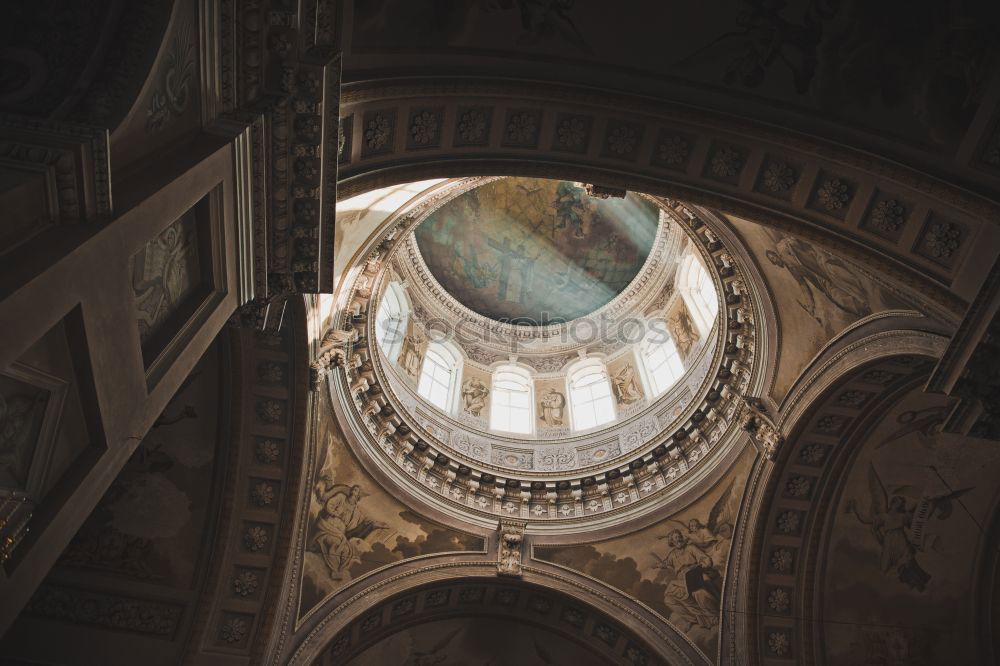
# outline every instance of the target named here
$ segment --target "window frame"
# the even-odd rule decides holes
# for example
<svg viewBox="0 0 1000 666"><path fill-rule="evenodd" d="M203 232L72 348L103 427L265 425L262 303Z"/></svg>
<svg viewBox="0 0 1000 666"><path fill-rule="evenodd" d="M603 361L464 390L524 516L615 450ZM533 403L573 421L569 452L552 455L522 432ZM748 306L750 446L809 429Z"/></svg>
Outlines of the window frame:
<svg viewBox="0 0 1000 666"><path fill-rule="evenodd" d="M456 410L463 359L462 355L451 345L445 342L430 341L423 356L420 373L417 378L416 387L417 395L434 407L446 413L451 414ZM425 376L432 385L444 386L445 394L442 405L434 401L428 391L424 392ZM429 361L436 368L441 368L447 374L448 382L446 386L428 365ZM432 355L441 358L442 364L430 359Z"/></svg>
<svg viewBox="0 0 1000 666"><path fill-rule="evenodd" d="M405 290L399 282L393 281L388 284L381 297L376 315L375 328L376 342L391 364L395 364L401 352L411 310L410 302ZM390 314L385 320L382 316L383 308L389 309L389 296L398 304L398 313L395 317ZM383 331L382 321L396 321L391 333L395 335L395 340L386 345L386 340L390 334L388 330Z"/></svg>
<svg viewBox="0 0 1000 666"><path fill-rule="evenodd" d="M708 335L714 326L718 316L720 306L717 286L702 262L692 254L687 254L681 264L678 283L678 290L694 321L702 338ZM707 288L711 290L711 297L705 293Z"/></svg>
<svg viewBox="0 0 1000 666"><path fill-rule="evenodd" d="M535 431L534 388L534 382L531 373L516 365L510 364L505 364L492 369L489 417L489 426L490 430L518 435L533 435ZM516 406L511 404L511 398L514 393L513 389L498 384L507 381L514 381L523 387L526 402L524 406ZM524 413L525 423L525 429L521 430L502 427L498 422L505 421L508 426L513 424L512 410L516 410ZM506 400L506 404L501 404L500 400Z"/></svg>
<svg viewBox="0 0 1000 666"><path fill-rule="evenodd" d="M574 431L587 431L616 421L618 417L611 381L605 363L598 359L587 359L576 364L567 371L566 385L572 426ZM608 410L599 409L596 403L606 401ZM585 401L579 401L578 396L585 391L589 396ZM598 383L602 385L600 391L601 395L594 395L595 387ZM581 380L597 375L597 379L581 384ZM601 411L610 416L602 421ZM583 425L585 417L589 425Z"/></svg>
<svg viewBox="0 0 1000 666"><path fill-rule="evenodd" d="M687 369L684 365L675 341L668 331L659 333L666 338L660 342L654 342L647 338L642 344L638 356L640 357L649 394L655 399L662 395L678 384L679 380L683 377ZM674 368L675 373L670 383L662 387L656 371L666 365L670 366L673 359L679 371ZM654 367L651 362L651 357L661 352L664 356L662 362Z"/></svg>

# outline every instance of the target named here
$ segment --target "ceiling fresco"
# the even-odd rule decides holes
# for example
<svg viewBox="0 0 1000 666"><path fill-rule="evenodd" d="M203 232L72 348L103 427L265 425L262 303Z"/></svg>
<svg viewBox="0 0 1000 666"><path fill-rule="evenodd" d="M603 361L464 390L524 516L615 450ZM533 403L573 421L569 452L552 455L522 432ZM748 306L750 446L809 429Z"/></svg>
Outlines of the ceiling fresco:
<svg viewBox="0 0 1000 666"><path fill-rule="evenodd" d="M548 546L535 546L533 554L536 559L578 571L611 585L643 603L669 621L692 640L705 655L713 654L718 641L722 590L741 498L753 457L753 451L748 448L734 465L733 470L692 506L654 525L622 537L591 544Z"/></svg>
<svg viewBox="0 0 1000 666"><path fill-rule="evenodd" d="M970 600L977 594L976 561L983 549L984 529L996 499L1000 457L991 441L940 432L949 407L948 401L915 389L886 412L866 439L840 491L836 512L828 537L829 549L821 582L825 648L830 663L880 663L919 666L948 663L978 663L973 628L977 621Z"/></svg>
<svg viewBox="0 0 1000 666"><path fill-rule="evenodd" d="M669 87L670 94L715 101L720 92L753 104L777 104L803 115L824 116L936 148L955 145L969 125L995 66L995 43L984 26L997 24L998 3L980 0L958 3L914 3L895 0L873 3L832 0L735 0L706 3L644 3L642 21L631 12L609 11L606 3L590 0L547 2L524 0L470 3L423 0L378 0L358 4L353 15L353 53L399 53L407 55L412 68L431 53L464 56L467 64L477 57L500 57L529 63L532 71L559 69L561 82L576 73L572 68L584 66L588 84L646 77Z"/></svg>
<svg viewBox="0 0 1000 666"><path fill-rule="evenodd" d="M565 322L590 313L608 303L628 285L642 267L652 247L658 224L658 211L654 205L630 193L623 199L600 199L589 196L584 189L569 182L523 178L508 178L493 181L456 197L429 216L415 231L418 247L432 274L447 291L465 306L486 317L517 324L544 324Z"/></svg>

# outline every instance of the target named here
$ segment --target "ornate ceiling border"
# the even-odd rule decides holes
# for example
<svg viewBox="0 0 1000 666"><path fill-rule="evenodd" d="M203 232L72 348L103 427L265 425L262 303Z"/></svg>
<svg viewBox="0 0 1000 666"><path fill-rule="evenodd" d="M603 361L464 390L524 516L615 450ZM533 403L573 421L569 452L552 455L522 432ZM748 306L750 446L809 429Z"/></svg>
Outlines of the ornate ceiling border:
<svg viewBox="0 0 1000 666"><path fill-rule="evenodd" d="M979 267L993 263L1000 231L989 220L1000 219L1000 204L888 160L778 128L642 98L616 97L584 89L485 79L450 83L428 79L373 85L355 84L344 89L342 117L356 119L351 151L342 154L342 193L351 193L396 182L470 173L564 177L680 198L824 242L841 253L922 291L952 315L961 311L982 278ZM404 120L411 110L431 108L439 131L433 146L412 146L403 141ZM564 138L574 119L585 119L583 132L570 147ZM381 118L388 124L385 132L369 132L368 126ZM527 114L535 121L522 128L521 117ZM623 132L632 139L622 144Z"/></svg>
<svg viewBox="0 0 1000 666"><path fill-rule="evenodd" d="M798 383L782 411L780 431L787 437L774 462L761 458L753 470L744 505L747 509L737 535L727 577L721 663L741 663L748 645L762 664L812 663L811 587L815 575L817 534L829 509L829 495L845 469L840 463L855 449L861 426L882 403L923 379L945 348L946 339L938 334L914 330L889 330L864 336L844 346Z"/></svg>
<svg viewBox="0 0 1000 666"><path fill-rule="evenodd" d="M399 572L369 584L323 615L300 641L284 662L291 666L314 663L333 649L347 650L360 637L366 623L372 633L377 629L396 604L441 588L468 589L491 587L518 591L524 610L542 617L551 615L558 609L559 620L565 622L566 609L576 607L579 612L614 619L595 622L593 628L602 623L614 631L616 626L633 635L631 641L620 629L616 631L614 643L607 646L624 663L683 664L689 666L708 666L684 635L636 606L630 599L614 590L566 572L556 572L533 566L524 566L520 585L513 579L497 579L495 564L472 560L454 560L431 563ZM554 597L564 597L567 601L545 605ZM337 645L348 635L344 648Z"/></svg>

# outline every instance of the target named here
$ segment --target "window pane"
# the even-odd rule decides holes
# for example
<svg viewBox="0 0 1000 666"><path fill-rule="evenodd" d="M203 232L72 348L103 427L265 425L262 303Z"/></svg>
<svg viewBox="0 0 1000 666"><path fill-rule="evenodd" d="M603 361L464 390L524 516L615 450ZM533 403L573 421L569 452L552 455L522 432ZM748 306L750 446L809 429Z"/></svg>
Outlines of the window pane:
<svg viewBox="0 0 1000 666"><path fill-rule="evenodd" d="M529 379L520 373L499 369L494 375L490 424L492 429L518 433L531 433L531 397Z"/></svg>
<svg viewBox="0 0 1000 666"><path fill-rule="evenodd" d="M426 352L418 385L418 394L440 409L447 411L449 407L448 399L455 366L450 354L443 353L431 345Z"/></svg>
<svg viewBox="0 0 1000 666"><path fill-rule="evenodd" d="M578 430L588 429L614 420L615 414L610 383L603 368L595 365L584 368L571 376L571 387L570 392L574 426Z"/></svg>

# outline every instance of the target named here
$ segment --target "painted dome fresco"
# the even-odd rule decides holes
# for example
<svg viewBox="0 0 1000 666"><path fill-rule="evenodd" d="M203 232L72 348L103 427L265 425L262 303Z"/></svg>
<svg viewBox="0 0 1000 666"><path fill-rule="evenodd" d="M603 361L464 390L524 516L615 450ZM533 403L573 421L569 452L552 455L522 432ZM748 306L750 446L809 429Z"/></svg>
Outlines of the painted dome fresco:
<svg viewBox="0 0 1000 666"><path fill-rule="evenodd" d="M651 250L658 224L658 210L653 204L630 193L622 199L590 197L582 187L571 182L529 178L505 178L494 180L455 197L425 219L415 231L419 251L433 276L456 300L480 315L504 322L525 325L540 325L565 322L588 314L604 306L625 289L641 269Z"/></svg>

